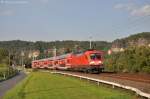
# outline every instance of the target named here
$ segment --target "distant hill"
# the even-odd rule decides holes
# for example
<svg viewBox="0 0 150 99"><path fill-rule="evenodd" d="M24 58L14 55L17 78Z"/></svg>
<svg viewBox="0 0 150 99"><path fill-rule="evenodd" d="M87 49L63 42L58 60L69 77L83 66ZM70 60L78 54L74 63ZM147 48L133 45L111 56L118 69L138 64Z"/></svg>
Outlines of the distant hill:
<svg viewBox="0 0 150 99"><path fill-rule="evenodd" d="M89 49L89 41L74 41L70 40L62 41L54 41L50 42L40 41L33 42L29 41L13 40L11 41L0 41L0 48L5 48L9 50L37 50L44 51L46 49L53 49L55 46L57 49L64 48L68 48L73 49L77 46L81 48L82 49ZM111 47L111 43L110 42L102 41L93 41L92 44L92 48L98 49L101 50L106 49Z"/></svg>
<svg viewBox="0 0 150 99"><path fill-rule="evenodd" d="M65 49L69 48L71 50L75 49L77 47L83 50L88 49L89 49L89 41L74 41L70 40L62 41L53 41L49 42L39 41L33 42L29 41L13 40L11 41L0 41L0 48L5 48L9 50L10 51L14 51L12 50L19 52L23 51L22 50L26 51L33 50L39 50L40 52L44 52L44 50L51 49L53 49L55 47L58 49L63 49L61 48ZM113 48L125 48L131 46L139 46L146 45L150 44L150 32L142 32L144 33L140 33L132 35L128 37L114 40L111 44L111 42L101 41L93 41L92 44L92 48L94 48L100 50L107 50L112 47Z"/></svg>
<svg viewBox="0 0 150 99"><path fill-rule="evenodd" d="M114 40L112 43L112 48L126 48L132 46L142 46L146 45L146 46L150 44L150 32L145 32L141 33L135 34L125 38L119 39Z"/></svg>

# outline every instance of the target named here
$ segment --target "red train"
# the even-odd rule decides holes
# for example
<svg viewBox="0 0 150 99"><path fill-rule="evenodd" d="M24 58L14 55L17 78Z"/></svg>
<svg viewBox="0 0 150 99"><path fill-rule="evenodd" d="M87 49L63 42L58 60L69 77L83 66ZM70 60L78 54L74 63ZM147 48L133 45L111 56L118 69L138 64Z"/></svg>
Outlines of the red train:
<svg viewBox="0 0 150 99"><path fill-rule="evenodd" d="M104 69L103 62L104 59L103 58L104 52L102 51L92 50L89 50L85 51L86 52L76 54L72 53L67 54L59 56L48 58L37 60L32 61L32 68L46 68L55 69L64 70L68 70L83 71L89 73L87 72L94 73L92 72L98 73L102 71Z"/></svg>

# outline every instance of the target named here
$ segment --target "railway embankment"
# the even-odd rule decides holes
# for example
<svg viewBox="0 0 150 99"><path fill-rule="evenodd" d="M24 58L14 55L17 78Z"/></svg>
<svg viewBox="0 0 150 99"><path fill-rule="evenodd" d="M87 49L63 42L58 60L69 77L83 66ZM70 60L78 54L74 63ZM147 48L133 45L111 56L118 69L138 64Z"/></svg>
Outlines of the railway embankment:
<svg viewBox="0 0 150 99"><path fill-rule="evenodd" d="M140 75L138 75L134 76L136 75L123 74L125 75L121 74L109 74L111 73L107 74L109 73L93 74L89 74L77 72L70 72L62 71L64 72L60 71L62 72L58 71L55 71L57 72L53 72L56 73L72 76L77 77L81 79L83 78L84 79L95 81L97 82L100 81L100 83L108 84L113 86L113 87L117 86L115 87L120 87L125 89L129 89L129 90L133 91L139 95L150 98L150 82L149 84L150 79L147 74L146 76ZM135 80L137 76L138 77L137 80ZM142 78L141 78L140 77L144 77ZM135 78L132 78L133 77ZM140 78L140 79L139 81L139 79Z"/></svg>

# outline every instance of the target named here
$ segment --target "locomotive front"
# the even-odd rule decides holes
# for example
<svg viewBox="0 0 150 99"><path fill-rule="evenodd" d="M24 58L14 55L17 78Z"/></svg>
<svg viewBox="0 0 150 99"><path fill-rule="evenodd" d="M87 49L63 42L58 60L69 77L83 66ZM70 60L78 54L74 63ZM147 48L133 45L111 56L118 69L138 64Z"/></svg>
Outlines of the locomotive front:
<svg viewBox="0 0 150 99"><path fill-rule="evenodd" d="M101 51L89 51L87 54L89 62L89 64L90 68L89 68L93 73L95 71L99 73L100 71L101 73L104 68L103 61L103 52Z"/></svg>

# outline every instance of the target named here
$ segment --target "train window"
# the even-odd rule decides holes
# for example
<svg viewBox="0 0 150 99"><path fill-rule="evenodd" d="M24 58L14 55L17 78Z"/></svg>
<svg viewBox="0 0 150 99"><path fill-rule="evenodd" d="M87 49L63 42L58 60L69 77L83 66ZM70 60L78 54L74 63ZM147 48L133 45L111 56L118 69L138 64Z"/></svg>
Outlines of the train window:
<svg viewBox="0 0 150 99"><path fill-rule="evenodd" d="M58 64L58 61L55 61L55 65Z"/></svg>
<svg viewBox="0 0 150 99"><path fill-rule="evenodd" d="M90 54L90 58L93 60L97 59L101 59L101 55L96 53L92 54Z"/></svg>
<svg viewBox="0 0 150 99"><path fill-rule="evenodd" d="M67 63L70 63L70 60L67 60Z"/></svg>

